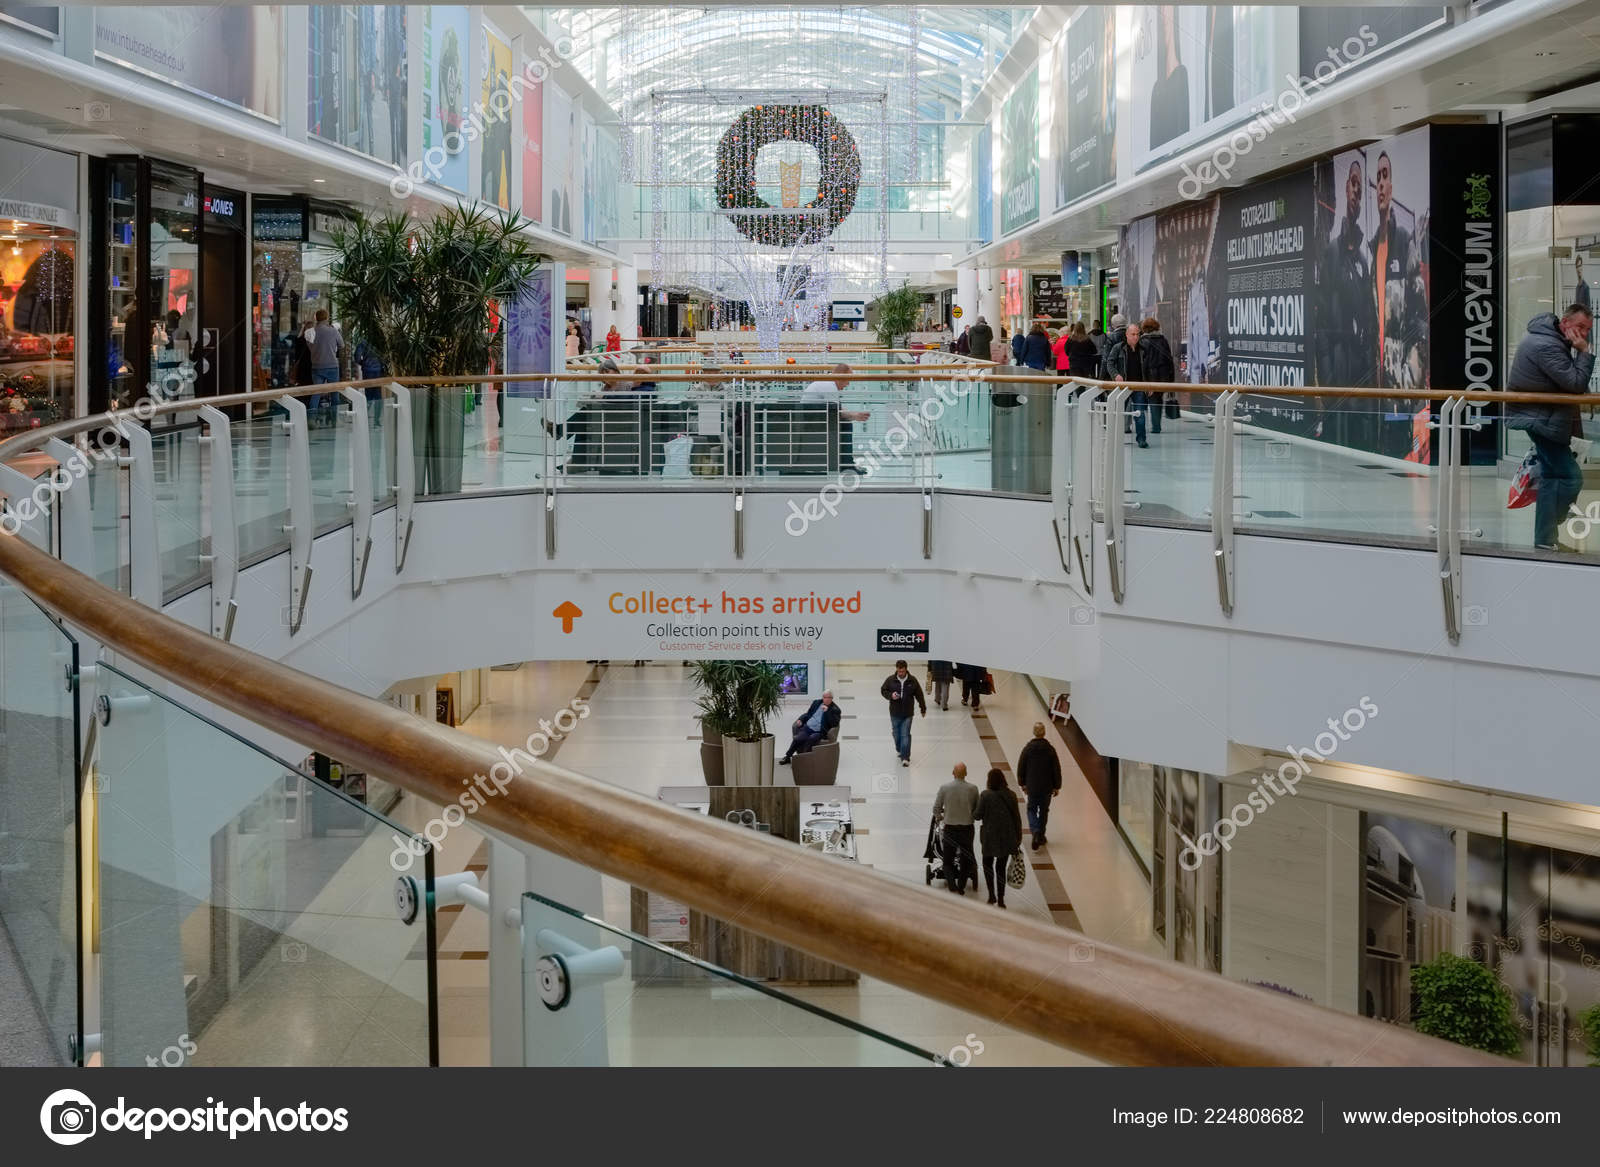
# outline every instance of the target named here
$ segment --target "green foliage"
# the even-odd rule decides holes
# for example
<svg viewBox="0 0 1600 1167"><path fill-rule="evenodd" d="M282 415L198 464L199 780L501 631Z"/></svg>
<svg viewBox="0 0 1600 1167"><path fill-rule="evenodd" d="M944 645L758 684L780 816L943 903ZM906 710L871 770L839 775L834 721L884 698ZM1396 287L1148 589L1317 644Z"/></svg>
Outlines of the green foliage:
<svg viewBox="0 0 1600 1167"><path fill-rule="evenodd" d="M1411 970L1411 984L1416 1001L1414 1020L1416 1031L1490 1053L1514 1058L1522 1051L1512 996L1493 971L1474 960L1444 952L1434 960Z"/></svg>
<svg viewBox="0 0 1600 1167"><path fill-rule="evenodd" d="M743 741L756 741L767 734L766 721L780 708L782 673L775 665L761 661L698 661L691 667L691 677L701 692L698 701L702 726L710 731Z"/></svg>
<svg viewBox="0 0 1600 1167"><path fill-rule="evenodd" d="M518 215L456 206L423 223L398 212L378 217L360 216L334 233L335 258L331 268L332 295L352 345L363 338L376 349L396 376L468 376L487 372L501 318L491 316L492 305L517 300L528 288L542 259L521 231L525 223Z"/></svg>
<svg viewBox="0 0 1600 1167"><path fill-rule="evenodd" d="M1600 1067L1600 1004L1596 1004L1581 1012L1578 1017L1578 1022L1583 1034L1591 1066Z"/></svg>
<svg viewBox="0 0 1600 1167"><path fill-rule="evenodd" d="M922 303L922 294L908 283L879 297L875 302L878 314L876 332L879 342L886 348L891 347L895 338L904 335L912 330L920 318Z"/></svg>

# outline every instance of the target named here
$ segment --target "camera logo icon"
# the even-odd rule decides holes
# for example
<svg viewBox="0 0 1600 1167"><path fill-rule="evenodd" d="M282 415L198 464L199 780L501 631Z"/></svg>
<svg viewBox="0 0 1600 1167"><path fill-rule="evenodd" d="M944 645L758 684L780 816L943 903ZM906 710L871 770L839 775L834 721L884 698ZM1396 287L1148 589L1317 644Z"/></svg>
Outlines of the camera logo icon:
<svg viewBox="0 0 1600 1167"><path fill-rule="evenodd" d="M872 789L875 794L891 794L898 791L898 781L896 776L888 773L877 773L872 776Z"/></svg>
<svg viewBox="0 0 1600 1167"><path fill-rule="evenodd" d="M1075 943L1070 947L1067 958L1069 962L1078 963L1086 963L1095 961L1095 947L1092 942L1080 941Z"/></svg>
<svg viewBox="0 0 1600 1167"><path fill-rule="evenodd" d="M49 1095L41 1107L40 1122L45 1136L58 1145L71 1146L82 1142L94 1135L97 1129L97 1107L85 1094L73 1089L60 1089Z"/></svg>
<svg viewBox="0 0 1600 1167"><path fill-rule="evenodd" d="M1486 607L1479 605L1466 605L1463 609L1463 623L1468 626L1486 626L1488 622L1488 612Z"/></svg>
<svg viewBox="0 0 1600 1167"><path fill-rule="evenodd" d="M306 945L302 942L290 940L283 943L280 950L281 959L282 963L305 963L307 954Z"/></svg>
<svg viewBox="0 0 1600 1167"><path fill-rule="evenodd" d="M1096 611L1094 607L1089 605L1074 605L1070 610L1070 623L1074 626L1087 626L1095 623Z"/></svg>
<svg viewBox="0 0 1600 1167"><path fill-rule="evenodd" d="M1290 458L1292 447L1288 442L1269 442L1264 445L1265 458L1272 460L1286 460Z"/></svg>

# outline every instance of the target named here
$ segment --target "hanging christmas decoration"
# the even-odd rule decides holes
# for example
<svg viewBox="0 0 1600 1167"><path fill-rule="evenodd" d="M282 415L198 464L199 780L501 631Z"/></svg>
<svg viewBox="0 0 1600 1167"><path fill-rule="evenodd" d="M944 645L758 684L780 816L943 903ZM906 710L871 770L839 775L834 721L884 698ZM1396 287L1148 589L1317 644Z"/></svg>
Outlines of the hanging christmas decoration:
<svg viewBox="0 0 1600 1167"><path fill-rule="evenodd" d="M777 247L788 247L829 236L854 208L861 176L861 158L853 136L833 114L820 106L782 104L749 108L731 124L718 143L715 191L716 203L736 229L749 240ZM793 214L778 212L757 192L756 159L762 149L777 142L795 142L813 147L820 162L817 196Z"/></svg>

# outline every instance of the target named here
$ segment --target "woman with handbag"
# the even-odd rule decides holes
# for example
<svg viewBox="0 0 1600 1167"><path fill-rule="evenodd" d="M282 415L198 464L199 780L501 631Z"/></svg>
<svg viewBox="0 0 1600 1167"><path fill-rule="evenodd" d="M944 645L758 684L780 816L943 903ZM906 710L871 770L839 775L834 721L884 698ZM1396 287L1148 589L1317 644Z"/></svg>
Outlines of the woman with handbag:
<svg viewBox="0 0 1600 1167"><path fill-rule="evenodd" d="M993 767L988 773L986 789L980 796L973 816L975 821L981 823L980 838L983 871L988 893L988 903L1004 909L1008 865L1014 855L1019 854L1022 831L1021 815L1015 791L1010 788L1002 771Z"/></svg>

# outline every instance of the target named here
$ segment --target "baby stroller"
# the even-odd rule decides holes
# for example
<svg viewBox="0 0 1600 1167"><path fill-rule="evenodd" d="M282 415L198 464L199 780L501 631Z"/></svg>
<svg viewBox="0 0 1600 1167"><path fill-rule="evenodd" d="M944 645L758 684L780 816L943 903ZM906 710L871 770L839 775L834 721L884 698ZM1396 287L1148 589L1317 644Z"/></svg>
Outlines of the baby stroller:
<svg viewBox="0 0 1600 1167"><path fill-rule="evenodd" d="M942 812L935 812L931 821L927 845L925 849L925 882L930 886L935 879L944 881L949 888L951 876L956 874L954 867L958 857L957 848L946 846ZM976 871L966 873L966 878L970 878L974 891L978 887L979 879Z"/></svg>

